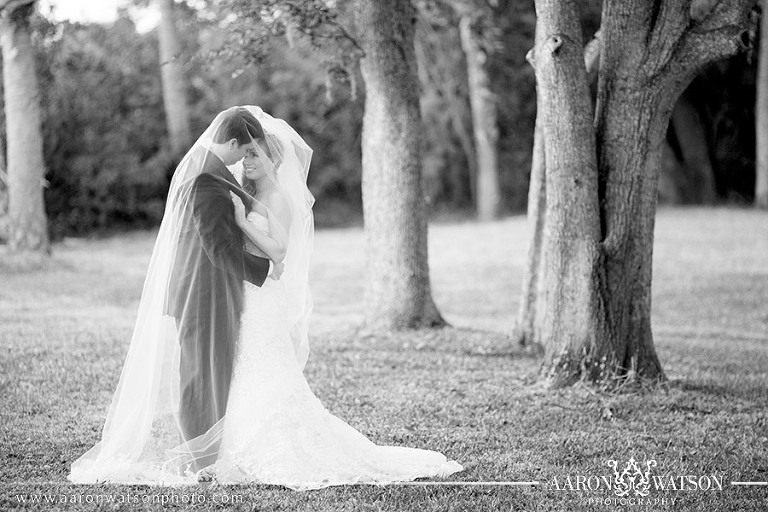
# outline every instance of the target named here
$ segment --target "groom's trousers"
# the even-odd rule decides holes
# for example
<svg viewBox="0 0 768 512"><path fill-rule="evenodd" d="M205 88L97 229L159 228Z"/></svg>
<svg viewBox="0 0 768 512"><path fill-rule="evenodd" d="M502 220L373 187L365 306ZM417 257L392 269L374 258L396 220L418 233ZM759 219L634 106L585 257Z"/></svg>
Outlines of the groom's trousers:
<svg viewBox="0 0 768 512"><path fill-rule="evenodd" d="M180 399L179 420L184 441L188 441L208 431L225 414L232 371L235 345L239 329L238 314L218 318L187 316L177 319L177 324L180 347Z"/></svg>

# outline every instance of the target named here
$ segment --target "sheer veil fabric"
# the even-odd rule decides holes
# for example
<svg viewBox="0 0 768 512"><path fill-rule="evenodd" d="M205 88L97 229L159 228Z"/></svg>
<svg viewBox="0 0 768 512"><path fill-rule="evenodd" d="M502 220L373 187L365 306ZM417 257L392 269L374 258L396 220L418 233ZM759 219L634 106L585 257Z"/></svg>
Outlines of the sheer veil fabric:
<svg viewBox="0 0 768 512"><path fill-rule="evenodd" d="M299 367L304 368L309 352L308 325L313 303L307 282L314 235L312 208L314 199L306 184L312 150L288 124L269 115L256 106L230 107L218 115L183 158L173 176L164 215L149 264L129 349L104 425L100 441L72 464L69 480L78 483L99 482L169 484L196 483L196 471L214 462L221 439L233 360L243 305L243 282L263 286L270 266L268 260L245 251L245 237L234 221L232 194L239 196L248 211L256 211L269 220L271 232L288 248L284 257L285 271L281 279L286 291L291 339ZM242 161L228 165L216 150L233 116L246 119L252 158L258 159L275 187L269 187L289 209L289 215L275 216L258 191L234 178L242 175ZM259 126L251 126L253 117Z"/></svg>
<svg viewBox="0 0 768 512"><path fill-rule="evenodd" d="M303 490L354 483L382 484L452 474L464 468L437 451L377 444L326 409L312 392L302 372L309 353L308 326L313 304L307 280L314 240L313 197L306 185L312 151L290 125L263 112L259 107L234 107L219 114L184 157L174 173L163 218L148 269L129 349L99 442L72 464L69 480L76 483L112 482L116 483L176 485L197 483L199 472L206 469L218 483L265 483ZM286 267L279 281L267 277L271 262L264 257L268 251Z"/></svg>

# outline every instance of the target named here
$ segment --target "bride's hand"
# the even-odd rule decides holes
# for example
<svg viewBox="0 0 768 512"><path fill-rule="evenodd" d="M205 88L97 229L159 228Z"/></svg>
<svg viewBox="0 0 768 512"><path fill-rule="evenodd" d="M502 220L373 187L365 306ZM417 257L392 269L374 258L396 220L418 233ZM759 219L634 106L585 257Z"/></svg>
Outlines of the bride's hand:
<svg viewBox="0 0 768 512"><path fill-rule="evenodd" d="M230 191L230 193L234 207L234 214L236 223L239 225L242 223L246 222L246 218L245 207L243 202L239 196L234 193Z"/></svg>
<svg viewBox="0 0 768 512"><path fill-rule="evenodd" d="M274 279L275 280L279 280L282 275L284 271L284 263L282 262L273 263L273 269L272 273L267 277Z"/></svg>

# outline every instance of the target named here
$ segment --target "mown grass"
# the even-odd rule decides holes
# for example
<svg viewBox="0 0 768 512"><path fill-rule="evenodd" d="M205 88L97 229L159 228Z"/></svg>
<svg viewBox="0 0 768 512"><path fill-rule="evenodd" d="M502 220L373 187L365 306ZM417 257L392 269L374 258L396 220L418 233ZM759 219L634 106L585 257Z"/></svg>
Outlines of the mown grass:
<svg viewBox="0 0 768 512"><path fill-rule="evenodd" d="M306 373L312 388L329 409L379 443L438 449L466 466L453 480L561 481L568 475L610 475L606 460L656 459L655 474L719 475L725 479L723 491L651 492L650 498L668 499L650 506L597 505L583 500L602 495L546 488L479 487L349 486L302 493L266 486L164 488L141 486L73 486L66 481L70 463L96 442L123 362L155 233L142 232L99 240L68 240L56 246L53 259L40 270L29 270L20 262L0 264L0 509L79 510L305 510L309 511L384 510L434 511L455 510L768 510L768 487L735 487L730 480L768 481L768 215L740 209L677 209L660 211L657 219L653 299L656 348L670 381L665 386L615 395L579 386L554 392L535 383L539 360L509 340L517 307L526 246L526 221L519 216L488 224L460 223L432 225L430 233L430 259L435 300L453 328L360 338L354 329L361 316L364 242L360 228L318 231L312 279L316 305L312 329L312 351ZM67 503L98 495L126 496L140 503ZM142 499L180 498L194 494L202 502L190 507L175 503L142 503ZM56 503L30 504L33 495L49 494ZM215 496L237 501L229 504L213 503Z"/></svg>

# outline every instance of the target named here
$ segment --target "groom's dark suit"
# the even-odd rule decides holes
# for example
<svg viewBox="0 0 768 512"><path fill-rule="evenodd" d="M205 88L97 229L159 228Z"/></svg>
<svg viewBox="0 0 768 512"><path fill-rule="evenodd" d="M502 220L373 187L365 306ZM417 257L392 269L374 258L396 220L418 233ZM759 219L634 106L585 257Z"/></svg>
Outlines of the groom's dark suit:
<svg viewBox="0 0 768 512"><path fill-rule="evenodd" d="M185 442L204 433L224 415L226 407L243 302L243 280L262 286L269 272L269 260L244 252L243 233L236 225L230 191L237 193L248 203L246 196L218 156L201 147L190 156L189 169L201 169L200 174L183 186L176 198L170 198L181 217L179 237L170 277L165 312L176 319L181 353L180 362L180 425Z"/></svg>

